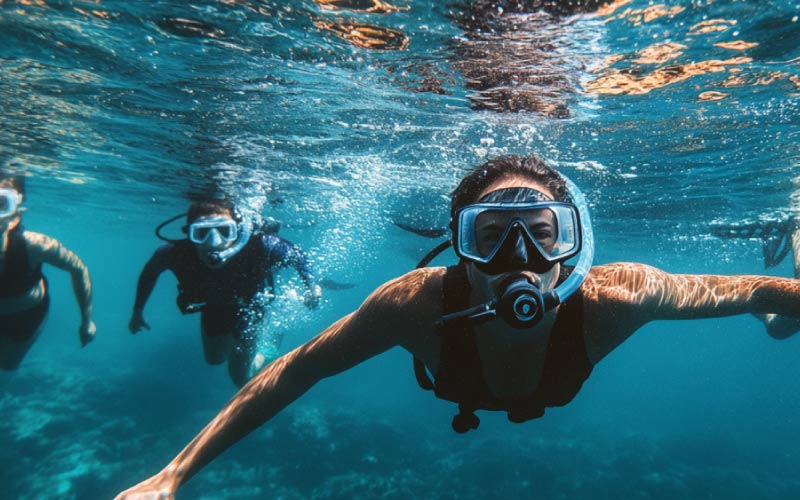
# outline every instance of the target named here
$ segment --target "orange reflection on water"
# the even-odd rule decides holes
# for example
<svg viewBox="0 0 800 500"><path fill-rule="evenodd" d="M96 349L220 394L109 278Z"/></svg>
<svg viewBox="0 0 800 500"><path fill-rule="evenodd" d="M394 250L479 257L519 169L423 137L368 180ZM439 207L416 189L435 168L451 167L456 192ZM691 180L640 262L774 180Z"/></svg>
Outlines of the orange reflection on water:
<svg viewBox="0 0 800 500"><path fill-rule="evenodd" d="M627 9L616 16L607 17L606 23L613 20L627 18L628 21L637 26L643 22L647 23L664 16L673 16L685 10L685 8L680 6L668 7L661 5L653 5L643 9ZM604 10L601 9L597 11L599 13Z"/></svg>
<svg viewBox="0 0 800 500"><path fill-rule="evenodd" d="M407 36L400 31L380 26L371 24L340 20L333 22L318 20L313 23L317 27L331 32L337 36L359 47L375 50L403 50L408 46L409 40Z"/></svg>
<svg viewBox="0 0 800 500"><path fill-rule="evenodd" d="M709 101L718 101L724 99L730 95L725 93L714 91L707 91L703 92L698 96L700 100Z"/></svg>
<svg viewBox="0 0 800 500"><path fill-rule="evenodd" d="M104 11L95 10L87 11L77 7L73 7L75 11L87 17L91 16L103 19L108 19L111 17L109 13Z"/></svg>
<svg viewBox="0 0 800 500"><path fill-rule="evenodd" d="M748 86L763 86L768 85L776 81L787 78L792 79L788 73L778 71L774 71L766 74L760 73L748 73L738 72L740 73L730 75L721 85L725 87Z"/></svg>
<svg viewBox="0 0 800 500"><path fill-rule="evenodd" d="M689 64L672 66L656 69L652 73L642 76L637 76L629 70L622 70L612 69L606 74L588 83L585 90L590 93L617 95L636 95L645 94L655 89L683 81L695 76L711 73L725 71L727 66L733 66L753 61L748 57L738 57L726 60L712 60Z"/></svg>
<svg viewBox="0 0 800 500"><path fill-rule="evenodd" d="M742 41L734 41L732 42L723 42L715 43L714 46L726 49L742 51L751 48L758 46L758 43L754 43Z"/></svg>
<svg viewBox="0 0 800 500"><path fill-rule="evenodd" d="M348 10L356 12L383 13L388 13L402 11L407 11L411 7L398 7L385 3L380 0L314 0L314 2L324 9L335 10Z"/></svg>
<svg viewBox="0 0 800 500"><path fill-rule="evenodd" d="M691 35L703 34L706 33L721 32L725 31L733 25L737 24L737 20L714 19L716 20L710 20L704 21L695 25L690 28L689 33Z"/></svg>
<svg viewBox="0 0 800 500"><path fill-rule="evenodd" d="M633 62L643 64L661 64L676 58L683 53L683 49L688 48L684 45L675 43L667 42L654 45L641 50L637 55L637 59L633 59Z"/></svg>
<svg viewBox="0 0 800 500"><path fill-rule="evenodd" d="M633 0L616 0L611 3L606 4L597 9L596 13L601 16L608 16L612 14L619 8L630 3Z"/></svg>

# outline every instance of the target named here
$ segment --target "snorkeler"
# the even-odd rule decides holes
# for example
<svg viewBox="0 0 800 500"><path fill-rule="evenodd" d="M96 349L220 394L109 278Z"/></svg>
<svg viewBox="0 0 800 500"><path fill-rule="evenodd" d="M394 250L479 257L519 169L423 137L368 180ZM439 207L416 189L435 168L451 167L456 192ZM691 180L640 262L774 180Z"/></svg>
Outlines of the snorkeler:
<svg viewBox="0 0 800 500"><path fill-rule="evenodd" d="M270 364L248 383L204 429L162 471L117 496L117 500L172 499L179 487L224 450L271 418L321 380L334 375L400 345L414 356L418 381L437 396L457 403L460 409L451 426L459 433L479 427L475 410L505 411L513 423L542 417L547 408L569 404L600 361L646 323L655 320L708 318L749 313L773 313L800 318L800 280L771 277L670 274L640 263L617 263L593 267L594 241L586 202L577 187L537 158L511 156L489 160L463 178L451 197L452 244L461 261L453 267L418 268L377 288L356 311L336 321L316 337ZM578 258L574 268L561 265L573 256Z"/></svg>
<svg viewBox="0 0 800 500"><path fill-rule="evenodd" d="M310 264L302 252L288 241L276 235L277 227L253 228L253 223L225 201L193 203L186 215L187 239L169 240L160 235L160 228L184 214L169 220L157 228L156 235L168 242L156 250L144 267L139 277L133 313L129 323L131 333L150 328L143 316L143 310L160 274L167 270L172 271L178 280L177 305L183 314L199 312L204 353L207 363L214 365L227 361L231 380L240 388L268 362L276 357L280 338L263 339L261 333L267 305L275 298L273 269L289 265L295 268L308 290L304 296L305 306L316 309L321 297L321 289L316 283Z"/></svg>
<svg viewBox="0 0 800 500"><path fill-rule="evenodd" d="M761 239L765 268L771 268L777 266L791 253L793 257L794 278L800 279L800 189L793 193L791 200L791 207L793 215L778 219L763 219L755 221L747 221L731 224L713 224L711 228L712 234L720 238ZM764 323L768 333L776 339L783 339L792 336L800 327L800 319L771 314L755 314Z"/></svg>
<svg viewBox="0 0 800 500"><path fill-rule="evenodd" d="M94 339L96 328L92 320L92 308L91 303L92 287L88 270L80 259L56 240L45 235L25 230L21 223L22 204L25 193L25 178L20 176L0 177L0 369L11 371L17 368L42 329L49 307L49 288L47 280L42 272L42 264L48 264L69 272L72 278L72 284L82 318L79 333L81 345L85 346Z"/></svg>

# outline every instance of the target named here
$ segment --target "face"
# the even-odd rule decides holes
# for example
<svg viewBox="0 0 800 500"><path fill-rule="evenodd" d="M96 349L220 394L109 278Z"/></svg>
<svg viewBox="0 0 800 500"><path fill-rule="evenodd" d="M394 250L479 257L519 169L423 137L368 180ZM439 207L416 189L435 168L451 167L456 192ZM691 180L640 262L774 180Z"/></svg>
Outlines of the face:
<svg viewBox="0 0 800 500"><path fill-rule="evenodd" d="M229 212L220 212L222 213L204 215L193 221L189 226L189 237L193 244L200 259L207 263L211 263L209 257L215 252L219 252L231 247L235 244L237 233L237 223Z"/></svg>
<svg viewBox="0 0 800 500"><path fill-rule="evenodd" d="M4 233L13 229L20 223L19 209L19 205L21 205L23 196L7 182L0 182L0 233ZM18 202L17 206L13 206L15 201ZM13 196L4 196L6 194ZM16 200L11 199L16 197Z"/></svg>
<svg viewBox="0 0 800 500"><path fill-rule="evenodd" d="M538 244L548 251L554 247L558 234L558 228L555 215L549 209L544 209L525 213L506 212L502 214L488 212L485 217L478 216L475 222L478 251L488 253L496 246L510 220L517 217L525 221ZM511 275L523 275L543 292L555 287L560 271L560 265L556 264L548 271L541 273L523 270L495 275L482 273L471 261L468 265L468 271L472 287L485 298L498 297L500 285ZM475 199L482 199L488 194L501 189L512 188L530 188L542 192L553 200L555 195L543 185L525 177L509 176L500 178L485 188Z"/></svg>

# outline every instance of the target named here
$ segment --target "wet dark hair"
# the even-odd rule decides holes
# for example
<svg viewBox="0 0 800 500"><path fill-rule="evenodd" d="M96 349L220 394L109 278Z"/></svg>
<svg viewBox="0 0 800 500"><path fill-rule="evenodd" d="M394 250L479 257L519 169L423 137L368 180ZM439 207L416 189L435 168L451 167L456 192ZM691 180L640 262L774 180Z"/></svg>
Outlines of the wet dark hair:
<svg viewBox="0 0 800 500"><path fill-rule="evenodd" d="M450 228L454 238L456 233L456 214L462 208L477 201L477 197L485 188L501 178L515 176L528 178L546 187L555 197L557 201L567 201L566 183L559 173L536 156L526 156L510 155L491 159L480 165L463 178L451 195Z"/></svg>
<svg viewBox="0 0 800 500"><path fill-rule="evenodd" d="M10 175L0 172L0 184L3 184L14 189L22 195L25 196L25 177L18 175Z"/></svg>
<svg viewBox="0 0 800 500"><path fill-rule="evenodd" d="M199 218L206 216L222 214L226 213L235 218L235 210L233 205L229 200L221 200L201 201L192 203L192 204L187 212L186 221L190 224Z"/></svg>

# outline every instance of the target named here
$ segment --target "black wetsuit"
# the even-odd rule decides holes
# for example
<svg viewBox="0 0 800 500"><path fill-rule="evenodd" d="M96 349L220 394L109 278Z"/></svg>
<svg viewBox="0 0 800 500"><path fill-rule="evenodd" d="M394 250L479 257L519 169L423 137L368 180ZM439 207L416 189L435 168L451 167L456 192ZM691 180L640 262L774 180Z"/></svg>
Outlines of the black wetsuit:
<svg viewBox="0 0 800 500"><path fill-rule="evenodd" d="M178 280L178 307L185 313L200 311L202 328L208 335L242 334L243 330L254 323L260 323L265 311L266 301L255 303L252 299L259 293L267 291L273 294L274 283L273 268L292 265L309 288L315 285L314 277L309 263L302 253L289 242L275 235L256 232L251 237L247 244L222 267L215 269L210 268L199 259L193 242L186 240L166 244L157 249L143 269L139 279L134 308L138 310L143 308L160 274L166 270L171 270Z"/></svg>
<svg viewBox="0 0 800 500"><path fill-rule="evenodd" d="M8 233L8 245L5 257L5 265L0 275L0 299L8 299L22 296L38 285L44 279L41 263L32 269L29 264L28 255L24 235L24 230L21 224ZM8 314L0 314L0 334L17 342L24 342L30 339L37 331L45 317L49 307L49 295L46 294L42 301L29 310Z"/></svg>
<svg viewBox="0 0 800 500"><path fill-rule="evenodd" d="M454 419L453 426L457 432L464 432L470 428L476 428L478 421L472 411L480 409L506 411L510 421L518 423L543 416L546 407L564 406L573 399L591 373L593 366L587 355L583 331L582 295L578 290L560 308L549 338L548 348L539 386L531 393L521 397L501 399L492 394L483 376L481 362L472 327L466 322L458 322L443 326L439 332L442 340L439 366L434 383L429 379L421 361L415 358L415 373L421 387L434 391L437 397L459 403L460 414ZM448 267L443 280L444 314L460 311L469 307L470 286L464 266ZM563 272L560 281L566 278L568 272Z"/></svg>

